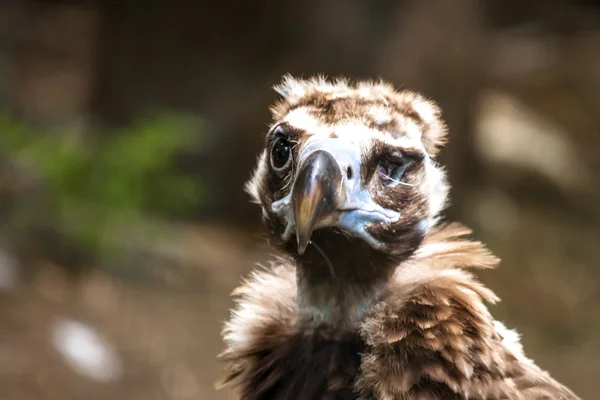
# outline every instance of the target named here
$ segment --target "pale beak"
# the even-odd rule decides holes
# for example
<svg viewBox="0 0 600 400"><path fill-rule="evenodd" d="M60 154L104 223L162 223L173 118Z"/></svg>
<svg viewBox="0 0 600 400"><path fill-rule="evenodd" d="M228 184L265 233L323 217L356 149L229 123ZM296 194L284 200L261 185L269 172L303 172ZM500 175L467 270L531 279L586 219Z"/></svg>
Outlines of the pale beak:
<svg viewBox="0 0 600 400"><path fill-rule="evenodd" d="M339 165L330 153L320 150L314 152L302 163L292 190L292 200L294 217L296 224L296 234L299 254L303 254L308 244L313 230L336 222L338 218L338 211L344 199L343 178Z"/></svg>

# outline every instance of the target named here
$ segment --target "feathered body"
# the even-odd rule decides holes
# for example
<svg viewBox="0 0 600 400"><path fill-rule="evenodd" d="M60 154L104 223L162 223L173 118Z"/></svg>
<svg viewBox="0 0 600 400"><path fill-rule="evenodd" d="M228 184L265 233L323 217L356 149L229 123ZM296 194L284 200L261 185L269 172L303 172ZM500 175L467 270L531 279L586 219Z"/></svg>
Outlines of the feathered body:
<svg viewBox="0 0 600 400"><path fill-rule="evenodd" d="M522 351L518 335L493 319L483 302L495 303L499 299L465 268L494 268L499 261L480 243L466 238L471 232L460 224L439 224L438 218L446 203L447 187L443 169L434 161L440 146L445 142L446 130L437 105L410 91L398 92L385 83L364 82L352 85L345 81L328 82L323 79L297 80L288 77L277 89L284 98L272 109L275 121L247 191L261 207L272 245L281 253L270 266L257 269L235 293L238 302L224 330L225 349L220 358L227 362L224 384L236 383L243 399L578 399L573 393L536 366ZM281 136L290 144L288 165L281 144Z"/></svg>

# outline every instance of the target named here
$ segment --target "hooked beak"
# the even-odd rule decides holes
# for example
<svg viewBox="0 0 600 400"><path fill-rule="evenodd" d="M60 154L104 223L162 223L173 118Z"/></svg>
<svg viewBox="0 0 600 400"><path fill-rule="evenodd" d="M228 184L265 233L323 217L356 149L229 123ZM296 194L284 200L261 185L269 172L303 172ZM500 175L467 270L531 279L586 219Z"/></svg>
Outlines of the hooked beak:
<svg viewBox="0 0 600 400"><path fill-rule="evenodd" d="M290 195L291 204L295 224L298 253L303 255L310 240L311 234L315 230L327 227L338 227L353 236L359 237L376 247L381 244L366 231L367 226L376 223L393 223L401 217L398 212L386 209L377 204L362 183L360 178L361 156L359 151L339 140L327 139L313 144L303 151L299 159L299 168Z"/></svg>
<svg viewBox="0 0 600 400"><path fill-rule="evenodd" d="M312 153L303 163L298 173L292 191L292 200L294 216L296 223L296 234L299 254L303 254L309 242L312 231L326 225L334 223L337 218L336 214L344 200L343 179L339 165L331 154L322 150L318 150Z"/></svg>

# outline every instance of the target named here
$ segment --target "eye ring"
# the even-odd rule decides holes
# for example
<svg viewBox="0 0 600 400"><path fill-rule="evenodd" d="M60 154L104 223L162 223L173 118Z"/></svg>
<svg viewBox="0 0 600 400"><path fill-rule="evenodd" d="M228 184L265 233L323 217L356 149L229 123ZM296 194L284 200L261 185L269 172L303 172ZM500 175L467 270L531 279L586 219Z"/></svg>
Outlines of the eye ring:
<svg viewBox="0 0 600 400"><path fill-rule="evenodd" d="M277 126L273 132L275 138L272 143L270 153L270 163L273 170L279 173L285 171L291 163L292 155L292 148L286 130L281 126Z"/></svg>

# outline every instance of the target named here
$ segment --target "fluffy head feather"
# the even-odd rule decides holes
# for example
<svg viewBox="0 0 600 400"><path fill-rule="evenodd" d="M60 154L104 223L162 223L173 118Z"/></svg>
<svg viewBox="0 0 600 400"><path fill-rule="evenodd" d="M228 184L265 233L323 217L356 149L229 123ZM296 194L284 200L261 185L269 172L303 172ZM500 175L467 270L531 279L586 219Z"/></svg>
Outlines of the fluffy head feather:
<svg viewBox="0 0 600 400"><path fill-rule="evenodd" d="M414 92L406 90L397 92L391 84L381 81L361 81L353 83L346 79L340 78L329 81L323 75L305 80L298 80L288 75L274 88L283 98L280 102L271 107L274 120L279 122L295 109L303 107L310 114L332 125L337 123L354 120L368 126L391 134L396 137L399 132L418 136L429 155L433 157L437 155L439 148L446 142L447 130L441 118L441 111L435 103Z"/></svg>

